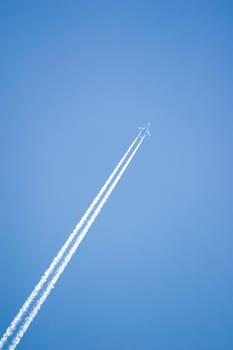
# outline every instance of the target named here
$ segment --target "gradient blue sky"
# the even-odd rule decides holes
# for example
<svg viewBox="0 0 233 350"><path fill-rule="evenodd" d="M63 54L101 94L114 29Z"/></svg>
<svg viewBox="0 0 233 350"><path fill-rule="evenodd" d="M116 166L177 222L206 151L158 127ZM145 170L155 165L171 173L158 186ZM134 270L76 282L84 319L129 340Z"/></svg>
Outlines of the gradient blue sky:
<svg viewBox="0 0 233 350"><path fill-rule="evenodd" d="M100 1L12 1L8 0L0 3L1 40L0 44L1 84L1 127L0 132L1 158L0 313L0 332L3 332L124 152L135 136L137 126L152 122L152 138L146 140L133 162L46 303L17 349L56 349L135 350L139 349L180 350L231 350L233 346L233 293L232 250L233 214L232 115L233 1Z"/></svg>

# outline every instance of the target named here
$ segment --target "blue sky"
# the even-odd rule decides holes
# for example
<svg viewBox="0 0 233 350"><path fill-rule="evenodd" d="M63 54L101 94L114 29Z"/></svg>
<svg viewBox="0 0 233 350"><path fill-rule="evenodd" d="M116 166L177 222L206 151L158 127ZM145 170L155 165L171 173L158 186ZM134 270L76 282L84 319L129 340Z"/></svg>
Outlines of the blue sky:
<svg viewBox="0 0 233 350"><path fill-rule="evenodd" d="M232 60L233 10L232 1L29 1L1 1L0 19L1 23L1 118L1 171L0 300L0 332L3 332L120 158L136 135L136 127L151 121L152 138L146 139L127 172L78 250L71 263L28 331L18 349L97 349L228 350L233 348L232 260L233 202L232 173Z"/></svg>

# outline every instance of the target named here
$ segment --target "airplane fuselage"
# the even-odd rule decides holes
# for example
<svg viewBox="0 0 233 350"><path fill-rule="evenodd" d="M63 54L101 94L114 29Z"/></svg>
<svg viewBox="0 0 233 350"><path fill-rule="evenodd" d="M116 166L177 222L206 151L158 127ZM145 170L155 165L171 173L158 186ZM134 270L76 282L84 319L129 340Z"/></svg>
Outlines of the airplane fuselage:
<svg viewBox="0 0 233 350"><path fill-rule="evenodd" d="M139 137L143 138L148 134L150 137L151 135L149 131L149 129L151 124L150 121L147 125L147 127L140 127L138 128L140 131L138 135Z"/></svg>

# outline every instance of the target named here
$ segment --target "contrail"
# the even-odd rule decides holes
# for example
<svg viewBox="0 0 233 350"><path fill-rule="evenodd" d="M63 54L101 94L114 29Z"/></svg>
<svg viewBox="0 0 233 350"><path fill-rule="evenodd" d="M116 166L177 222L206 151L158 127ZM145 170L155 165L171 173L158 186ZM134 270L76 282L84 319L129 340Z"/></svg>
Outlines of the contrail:
<svg viewBox="0 0 233 350"><path fill-rule="evenodd" d="M85 223L87 221L88 217L107 188L125 160L137 141L139 137L138 135L132 143L117 165L114 170L105 183L86 211L83 216L70 235L60 250L57 254L48 268L42 276L39 282L34 288L32 292L23 305L5 332L0 340L0 350L8 339L13 333L16 327L19 323L31 304L43 287L54 270L57 265L63 257L68 247L71 243L79 231Z"/></svg>
<svg viewBox="0 0 233 350"><path fill-rule="evenodd" d="M17 333L10 346L9 345L9 350L14 350L21 340L23 336L34 319L45 301L54 287L57 281L63 272L70 261L72 257L76 251L79 245L89 230L92 225L109 197L127 168L140 146L144 139L144 136L138 144L117 176L99 204L98 205L94 212L91 216L86 225L77 238L74 244L70 249L57 271L45 290L42 295L36 303L34 307Z"/></svg>

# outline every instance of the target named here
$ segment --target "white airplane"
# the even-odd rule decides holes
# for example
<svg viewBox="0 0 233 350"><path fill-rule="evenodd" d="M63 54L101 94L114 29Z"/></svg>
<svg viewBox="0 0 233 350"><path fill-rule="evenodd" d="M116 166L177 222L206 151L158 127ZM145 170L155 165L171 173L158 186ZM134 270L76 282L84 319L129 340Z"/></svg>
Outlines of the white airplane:
<svg viewBox="0 0 233 350"><path fill-rule="evenodd" d="M144 138L146 135L147 133L150 137L151 135L149 131L149 129L151 124L149 121L146 127L138 127L137 129L141 130L140 131L138 135L139 137Z"/></svg>

